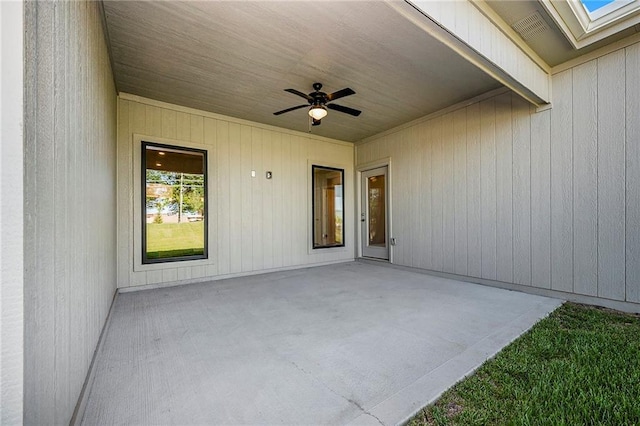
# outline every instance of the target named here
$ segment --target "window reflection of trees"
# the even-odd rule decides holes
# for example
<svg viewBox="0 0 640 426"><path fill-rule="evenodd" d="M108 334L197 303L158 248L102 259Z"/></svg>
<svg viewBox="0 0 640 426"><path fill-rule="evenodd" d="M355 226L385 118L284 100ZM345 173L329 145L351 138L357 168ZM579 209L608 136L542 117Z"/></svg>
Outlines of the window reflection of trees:
<svg viewBox="0 0 640 426"><path fill-rule="evenodd" d="M144 213L142 239L143 263L155 263L167 261L203 259L207 258L206 151L143 142L143 165Z"/></svg>
<svg viewBox="0 0 640 426"><path fill-rule="evenodd" d="M147 206L148 217L153 210L156 211L154 219L154 223L163 223L162 214L177 214L178 223L186 221L185 214L192 215L203 219L204 213L204 174L198 174L182 173L147 169L146 173L147 177Z"/></svg>

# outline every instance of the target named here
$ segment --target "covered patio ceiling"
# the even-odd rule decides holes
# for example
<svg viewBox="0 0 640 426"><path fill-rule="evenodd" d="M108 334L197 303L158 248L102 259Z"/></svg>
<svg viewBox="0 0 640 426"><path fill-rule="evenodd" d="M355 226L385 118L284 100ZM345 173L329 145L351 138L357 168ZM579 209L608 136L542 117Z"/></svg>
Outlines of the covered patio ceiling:
<svg viewBox="0 0 640 426"><path fill-rule="evenodd" d="M277 117L273 112L305 103L304 99L283 91L290 87L309 94L314 82L321 82L328 93L350 86L357 94L338 100L338 104L363 111L358 118L333 111L311 132L315 134L347 141L357 141L499 87L499 83L398 13L395 8L383 1L293 2L172 2L104 1L105 18L115 77L118 91L261 123L299 131L310 131L306 107Z"/></svg>

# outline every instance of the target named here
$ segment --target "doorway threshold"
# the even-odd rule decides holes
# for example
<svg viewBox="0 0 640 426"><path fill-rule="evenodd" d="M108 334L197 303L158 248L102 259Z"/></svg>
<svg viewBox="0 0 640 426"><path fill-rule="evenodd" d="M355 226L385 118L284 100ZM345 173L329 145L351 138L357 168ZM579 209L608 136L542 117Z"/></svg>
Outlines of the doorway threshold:
<svg viewBox="0 0 640 426"><path fill-rule="evenodd" d="M386 259L382 259L378 258L361 256L355 260L360 261L366 263L370 262L373 263L382 263L391 264L390 260Z"/></svg>

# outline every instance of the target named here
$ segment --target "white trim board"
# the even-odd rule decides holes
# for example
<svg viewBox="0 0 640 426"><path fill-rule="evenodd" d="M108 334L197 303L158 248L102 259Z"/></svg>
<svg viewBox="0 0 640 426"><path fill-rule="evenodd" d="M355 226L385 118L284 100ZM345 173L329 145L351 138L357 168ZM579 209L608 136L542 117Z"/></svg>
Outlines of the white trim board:
<svg viewBox="0 0 640 426"><path fill-rule="evenodd" d="M554 75L583 64L619 50L624 49L637 43L640 43L640 32L613 43L563 63L555 66L551 70L551 74Z"/></svg>
<svg viewBox="0 0 640 426"><path fill-rule="evenodd" d="M389 135L414 126L460 109L468 107L470 105L478 103L482 101L512 91L507 87L503 87L486 92L467 100L459 102L455 104L414 120L400 125L385 131L361 140L354 143L356 146L363 145Z"/></svg>
<svg viewBox="0 0 640 426"><path fill-rule="evenodd" d="M120 99L171 110L229 122L247 125L254 127L307 138L345 146L352 146L353 143L325 137L310 133L302 132L242 119L223 115L215 113L169 103L123 92L118 95Z"/></svg>
<svg viewBox="0 0 640 426"><path fill-rule="evenodd" d="M391 243L393 236L393 178L392 157L385 157L380 159L357 165L355 171L356 175L355 182L357 199L356 204L355 224L354 228L356 232L356 258L362 258L362 228L360 219L362 214L362 172L382 167L387 167L387 228L389 243L389 260L377 259L376 262L393 263L394 247ZM357 153L355 157L357 159Z"/></svg>
<svg viewBox="0 0 640 426"><path fill-rule="evenodd" d="M125 293L141 291L162 288L172 287L209 282L233 278L266 274L285 271L302 269L330 265L343 263L354 262L356 258L350 259L326 262L321 262L309 264L284 267L255 271L228 274L224 275L219 275L186 280L169 282L136 286L118 288L118 293Z"/></svg>

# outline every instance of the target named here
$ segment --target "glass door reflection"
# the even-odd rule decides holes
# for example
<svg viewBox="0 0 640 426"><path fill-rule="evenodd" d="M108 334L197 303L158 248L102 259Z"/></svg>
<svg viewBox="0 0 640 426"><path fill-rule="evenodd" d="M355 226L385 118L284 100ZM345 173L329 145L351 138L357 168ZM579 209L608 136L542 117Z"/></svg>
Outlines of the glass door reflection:
<svg viewBox="0 0 640 426"><path fill-rule="evenodd" d="M388 219L388 202L387 198L388 188L388 171L387 166L362 172L362 204L361 208L362 216L361 220L362 224L362 256L388 260L389 256Z"/></svg>
<svg viewBox="0 0 640 426"><path fill-rule="evenodd" d="M372 246L385 247L386 234L385 189L385 174L381 175L368 177L368 238L369 240L368 245Z"/></svg>

